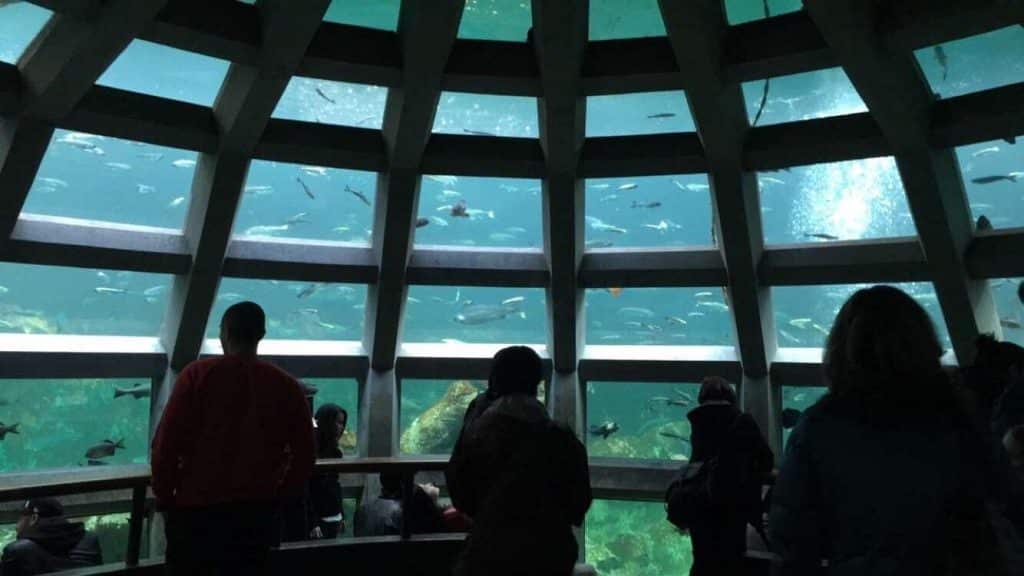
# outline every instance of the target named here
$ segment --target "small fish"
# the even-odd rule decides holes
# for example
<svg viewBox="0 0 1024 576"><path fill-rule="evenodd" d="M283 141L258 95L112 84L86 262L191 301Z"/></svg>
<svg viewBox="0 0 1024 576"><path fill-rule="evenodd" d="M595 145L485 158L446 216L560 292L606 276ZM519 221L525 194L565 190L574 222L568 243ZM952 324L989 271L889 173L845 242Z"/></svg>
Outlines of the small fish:
<svg viewBox="0 0 1024 576"><path fill-rule="evenodd" d="M590 184L589 187L594 189L601 190L610 188L610 184L606 183L600 183L596 184Z"/></svg>
<svg viewBox="0 0 1024 576"><path fill-rule="evenodd" d="M657 208L662 206L662 203L658 201L644 202L633 201L631 207L634 208Z"/></svg>
<svg viewBox="0 0 1024 576"><path fill-rule="evenodd" d="M621 429L617 423L611 421L607 421L599 425L590 427L589 432L591 435L598 436L605 440L610 436Z"/></svg>
<svg viewBox="0 0 1024 576"><path fill-rule="evenodd" d="M347 185L345 187L345 191L355 196L365 204L365 205L370 206L372 205L370 201L365 194L358 190L354 189Z"/></svg>
<svg viewBox="0 0 1024 576"><path fill-rule="evenodd" d="M416 220L415 228L422 228L428 226L431 222L430 218L420 217Z"/></svg>
<svg viewBox="0 0 1024 576"><path fill-rule="evenodd" d="M454 321L464 325L478 325L504 319L510 316L518 316L525 319L526 315L516 306L510 306L502 305L498 306L484 305L468 305L459 313L454 316Z"/></svg>
<svg viewBox="0 0 1024 576"><path fill-rule="evenodd" d="M626 183L621 185L616 188L617 190L622 191L632 190L638 188L638 185L635 183Z"/></svg>
<svg viewBox="0 0 1024 576"><path fill-rule="evenodd" d="M454 190L444 189L439 194L435 199L441 202L446 202L453 201L457 198L461 198L462 194Z"/></svg>
<svg viewBox="0 0 1024 576"><path fill-rule="evenodd" d="M464 344L467 343L463 341L458 339L452 338L443 338L442 337L441 342L445 344Z"/></svg>
<svg viewBox="0 0 1024 576"><path fill-rule="evenodd" d="M780 329L779 333L783 338L785 340L789 343L794 344L801 344L801 340L784 330Z"/></svg>
<svg viewBox="0 0 1024 576"><path fill-rule="evenodd" d="M998 153L1001 149L997 146L992 146L977 151L971 154L972 157L977 158L982 157L993 154Z"/></svg>
<svg viewBox="0 0 1024 576"><path fill-rule="evenodd" d="M311 222L305 218L308 216L308 212L301 212L289 217L286 221L286 225L292 225L302 223L309 223Z"/></svg>
<svg viewBox="0 0 1024 576"><path fill-rule="evenodd" d="M976 231L988 231L993 229L993 226L990 220L984 215L980 215L976 222Z"/></svg>
<svg viewBox="0 0 1024 576"><path fill-rule="evenodd" d="M166 292L167 286L165 285L159 285L148 288L143 291L143 295L149 297L154 297L159 296Z"/></svg>
<svg viewBox="0 0 1024 576"><path fill-rule="evenodd" d="M457 184L458 180L457 176L445 175L426 175L425 177L428 179L446 186L454 186Z"/></svg>
<svg viewBox="0 0 1024 576"><path fill-rule="evenodd" d="M501 302L502 305L514 305L523 303L525 300L525 296L517 296L506 299Z"/></svg>
<svg viewBox="0 0 1024 576"><path fill-rule="evenodd" d="M6 286L0 285L0 295L4 295L8 293L9 293L9 289Z"/></svg>
<svg viewBox="0 0 1024 576"><path fill-rule="evenodd" d="M111 280L110 279L109 275L102 271L98 271L96 274L97 278L105 284L109 284Z"/></svg>
<svg viewBox="0 0 1024 576"><path fill-rule="evenodd" d="M98 444L88 448L85 454L86 458L90 459L97 460L111 456L115 454L117 449L125 449L123 439L117 441L117 442L107 439Z"/></svg>
<svg viewBox="0 0 1024 576"><path fill-rule="evenodd" d="M108 162L104 164L109 168L116 170L123 171L128 171L132 170L132 166L130 164L118 162Z"/></svg>
<svg viewBox="0 0 1024 576"><path fill-rule="evenodd" d="M615 246L613 242L603 240L590 240L585 243L585 249L592 249L607 248Z"/></svg>
<svg viewBox="0 0 1024 576"><path fill-rule="evenodd" d="M50 177L39 177L37 181L51 187L56 188L68 188L68 183L61 179Z"/></svg>
<svg viewBox="0 0 1024 576"><path fill-rule="evenodd" d="M273 187L268 185L255 185L251 186L246 186L243 191L247 194L251 194L257 196L269 195L269 194L273 193Z"/></svg>
<svg viewBox="0 0 1024 576"><path fill-rule="evenodd" d="M148 398L151 394L151 387L147 385L140 385L130 388L123 388L115 387L114 396L115 399L123 396L130 396L135 399Z"/></svg>
<svg viewBox="0 0 1024 576"><path fill-rule="evenodd" d="M147 195L156 192L156 188L154 186L143 184L136 184L137 193L141 195Z"/></svg>
<svg viewBox="0 0 1024 576"><path fill-rule="evenodd" d="M233 302L237 302L243 300L244 296L238 293L230 292L223 293L219 293L215 299L219 301Z"/></svg>
<svg viewBox="0 0 1024 576"><path fill-rule="evenodd" d="M336 104L336 101L325 94L323 90L319 86L315 87L315 92L323 99L328 102L332 104Z"/></svg>
<svg viewBox="0 0 1024 576"><path fill-rule="evenodd" d="M791 326L804 330L808 329L809 325L813 322L811 318L795 318L797 319L792 319L787 323Z"/></svg>
<svg viewBox="0 0 1024 576"><path fill-rule="evenodd" d="M687 324L686 320L677 316L667 316L665 318L668 323L680 326L686 326Z"/></svg>
<svg viewBox="0 0 1024 576"><path fill-rule="evenodd" d="M627 229L605 223L598 218L587 216L586 221L592 230L608 232L619 234L627 234Z"/></svg>
<svg viewBox="0 0 1024 576"><path fill-rule="evenodd" d="M300 186L305 194L311 199L317 199L307 184L298 176L295 177L296 182L300 184Z"/></svg>
<svg viewBox="0 0 1024 576"><path fill-rule="evenodd" d="M662 119L671 118L676 116L676 114L671 112L665 112L661 113L650 114L646 117L649 119Z"/></svg>
<svg viewBox="0 0 1024 576"><path fill-rule="evenodd" d="M701 291L703 292L698 292L694 294L694 297L698 299L710 298L714 296L714 293L710 291Z"/></svg>
<svg viewBox="0 0 1024 576"><path fill-rule="evenodd" d="M761 185L784 185L785 181L777 178L765 176L762 176L757 179Z"/></svg>
<svg viewBox="0 0 1024 576"><path fill-rule="evenodd" d="M470 135L481 136L488 136L493 137L497 136L497 134L489 132L475 130L465 129L464 127L463 132Z"/></svg>
<svg viewBox="0 0 1024 576"><path fill-rule="evenodd" d="M1018 330L1022 328L1022 325L1020 321L1015 319L1009 318L1001 318L999 321L1001 326L1010 329Z"/></svg>
<svg viewBox="0 0 1024 576"><path fill-rule="evenodd" d="M341 233L347 232L351 230L350 227L346 226L339 226L332 228L332 232Z"/></svg>
<svg viewBox="0 0 1024 576"><path fill-rule="evenodd" d="M948 58L941 44L933 47L933 53L936 60L942 71L942 80L946 82L948 75Z"/></svg>
<svg viewBox="0 0 1024 576"><path fill-rule="evenodd" d="M101 294L125 294L128 292L124 289L120 288L115 288L103 286L99 286L94 288L94 292Z"/></svg>
<svg viewBox="0 0 1024 576"><path fill-rule="evenodd" d="M8 426L0 422L0 441L4 440L7 434L20 434L18 430L20 423L16 423Z"/></svg>
<svg viewBox="0 0 1024 576"><path fill-rule="evenodd" d="M781 417L783 429L793 429L797 424L802 414L800 410L792 408L786 408L782 410Z"/></svg>
<svg viewBox="0 0 1024 576"><path fill-rule="evenodd" d="M831 234L823 233L805 233L802 235L806 238L812 238L824 240L839 240L839 237Z"/></svg>
<svg viewBox="0 0 1024 576"><path fill-rule="evenodd" d="M243 235L250 236L268 236L287 231L291 228L287 223L282 225L259 225L248 228L243 232Z"/></svg>
<svg viewBox="0 0 1024 576"><path fill-rule="evenodd" d="M430 216L430 222L437 226L442 227L446 227L449 225L447 221L440 217L436 216Z"/></svg>
<svg viewBox="0 0 1024 576"><path fill-rule="evenodd" d="M689 312L686 317L695 318L701 318L707 316L702 312Z"/></svg>
<svg viewBox="0 0 1024 576"><path fill-rule="evenodd" d="M669 431L659 431L658 434L664 437L675 439L688 443L690 443L689 439L679 434Z"/></svg>
<svg viewBox="0 0 1024 576"><path fill-rule="evenodd" d="M197 164L195 160L189 159L178 159L171 162L172 166L183 169L194 168Z"/></svg>
<svg viewBox="0 0 1024 576"><path fill-rule="evenodd" d="M163 159L164 155L163 153L140 153L135 155L136 157L150 161L155 162Z"/></svg>
<svg viewBox="0 0 1024 576"><path fill-rule="evenodd" d="M729 307L727 304L719 302L711 302L703 301L697 303L696 306L704 307L716 310L723 312L729 312Z"/></svg>
<svg viewBox="0 0 1024 576"><path fill-rule="evenodd" d="M181 205L185 202L185 197L179 196L167 204L168 208L172 208L177 207Z"/></svg>
<svg viewBox="0 0 1024 576"><path fill-rule="evenodd" d="M657 224L643 224L643 227L654 230L658 231L659 233L663 233L671 229L678 229L682 227L668 220L663 219Z"/></svg>
<svg viewBox="0 0 1024 576"><path fill-rule="evenodd" d="M993 175L976 178L971 179L971 182L982 185L1005 181L1013 183L1017 182L1024 174L1024 172L1011 172L1005 175Z"/></svg>
<svg viewBox="0 0 1024 576"><path fill-rule="evenodd" d="M488 210L474 209L470 208L466 210L466 214L469 218L474 219L485 217L489 219L495 219L496 215L495 210ZM511 235L504 235L507 236L511 239Z"/></svg>
<svg viewBox="0 0 1024 576"><path fill-rule="evenodd" d="M312 283L301 289L297 294L297 298L302 299L309 297L316 293L324 285L320 283Z"/></svg>
<svg viewBox="0 0 1024 576"><path fill-rule="evenodd" d="M318 166L300 166L300 170L306 174L310 176L319 177L324 177L328 175L327 168Z"/></svg>

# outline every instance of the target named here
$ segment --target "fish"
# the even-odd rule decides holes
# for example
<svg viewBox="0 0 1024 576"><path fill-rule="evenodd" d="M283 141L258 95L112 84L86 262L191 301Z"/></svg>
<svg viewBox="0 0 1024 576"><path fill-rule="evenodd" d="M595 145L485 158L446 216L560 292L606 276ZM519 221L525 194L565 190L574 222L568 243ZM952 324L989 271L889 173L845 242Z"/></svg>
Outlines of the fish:
<svg viewBox="0 0 1024 576"><path fill-rule="evenodd" d="M452 338L442 338L441 343L454 345L459 344L463 344L467 343L463 341L458 339Z"/></svg>
<svg viewBox="0 0 1024 576"><path fill-rule="evenodd" d="M634 208L657 208L662 206L662 203L659 201L641 202L637 201L633 201L631 207Z"/></svg>
<svg viewBox="0 0 1024 576"><path fill-rule="evenodd" d="M136 184L137 193L141 195L147 195L156 192L156 188L154 186L143 184Z"/></svg>
<svg viewBox="0 0 1024 576"><path fill-rule="evenodd" d="M57 143L71 146L79 149L85 152L101 155L105 153L99 146L92 142L83 138L72 137L73 133L62 137L57 140ZM82 135L86 137L90 135Z"/></svg>
<svg viewBox="0 0 1024 576"><path fill-rule="evenodd" d="M233 302L237 302L243 300L244 296L240 294L232 292L226 292L224 293L219 293L216 298L216 299L220 301Z"/></svg>
<svg viewBox="0 0 1024 576"><path fill-rule="evenodd" d="M158 285L146 289L143 291L143 295L149 297L155 297L161 295L166 292L167 286L165 285Z"/></svg>
<svg viewBox="0 0 1024 576"><path fill-rule="evenodd" d="M104 149L98 146L92 146L87 148L83 149L84 152L95 155L99 156L103 156L106 154Z"/></svg>
<svg viewBox="0 0 1024 576"><path fill-rule="evenodd" d="M665 316L665 320L671 324L674 324L680 326L686 326L687 322L686 320L677 316Z"/></svg>
<svg viewBox="0 0 1024 576"><path fill-rule="evenodd" d="M189 159L178 159L171 162L172 166L179 168L186 169L195 167L197 163L195 160Z"/></svg>
<svg viewBox="0 0 1024 576"><path fill-rule="evenodd" d="M115 454L117 449L126 449L122 439L115 442L111 440L107 439L96 445L89 447L84 455L89 459L97 460L111 456Z"/></svg>
<svg viewBox="0 0 1024 576"><path fill-rule="evenodd" d="M623 234L628 233L626 229L605 223L598 218L587 216L586 220L591 229L598 231L609 232L619 234Z"/></svg>
<svg viewBox="0 0 1024 576"><path fill-rule="evenodd" d="M346 226L337 226L333 228L332 227L332 232L341 233L347 232L350 231L350 227Z"/></svg>
<svg viewBox="0 0 1024 576"><path fill-rule="evenodd" d="M638 188L638 185L635 183L625 183L621 185L620 185L616 188L617 190L622 191L632 190Z"/></svg>
<svg viewBox="0 0 1024 576"><path fill-rule="evenodd" d="M61 179L50 177L39 177L37 181L51 187L56 188L66 188L69 186L67 182Z"/></svg>
<svg viewBox="0 0 1024 576"><path fill-rule="evenodd" d="M972 157L977 158L982 157L993 154L998 153L1001 149L997 146L992 146L977 151L971 154Z"/></svg>
<svg viewBox="0 0 1024 576"><path fill-rule="evenodd" d="M654 230L658 231L659 233L663 233L671 229L678 229L682 227L668 220L663 219L657 224L643 224L643 227Z"/></svg>
<svg viewBox="0 0 1024 576"><path fill-rule="evenodd" d="M792 319L787 323L791 326L801 329L806 330L812 322L812 318L795 318L797 319Z"/></svg>
<svg viewBox="0 0 1024 576"><path fill-rule="evenodd" d="M292 225L302 223L310 223L310 221L305 218L309 214L306 212L301 212L289 217L286 221L286 225Z"/></svg>
<svg viewBox="0 0 1024 576"><path fill-rule="evenodd" d="M605 289L612 297L617 298L622 294L624 288L618 287L610 287Z"/></svg>
<svg viewBox="0 0 1024 576"><path fill-rule="evenodd" d="M701 291L703 292L698 292L694 294L694 297L698 299L710 298L714 296L714 293L710 291Z"/></svg>
<svg viewBox="0 0 1024 576"><path fill-rule="evenodd" d="M448 189L443 189L438 195L435 199L440 202L447 202L452 201L457 198L461 198L462 194L457 191Z"/></svg>
<svg viewBox="0 0 1024 576"><path fill-rule="evenodd" d="M442 227L448 227L448 222L442 218L437 216L430 216L430 222L437 226Z"/></svg>
<svg viewBox="0 0 1024 576"><path fill-rule="evenodd" d="M347 185L345 187L345 191L355 196L367 206L371 206L372 205L370 201L364 193L358 190L354 189Z"/></svg>
<svg viewBox="0 0 1024 576"><path fill-rule="evenodd" d="M476 304L467 306L454 316L454 321L460 324L467 325L478 325L504 319L513 315L517 315L525 320L526 316L516 305L492 305Z"/></svg>
<svg viewBox="0 0 1024 576"><path fill-rule="evenodd" d="M823 233L805 233L802 235L806 238L812 238L824 240L839 240L839 237L831 234Z"/></svg>
<svg viewBox="0 0 1024 576"><path fill-rule="evenodd" d="M100 286L93 289L95 293L102 294L125 294L128 292L124 289L120 288L115 288L103 286Z"/></svg>
<svg viewBox="0 0 1024 576"><path fill-rule="evenodd" d="M663 430L658 432L659 435L664 437L676 439L687 443L691 443L689 439L679 434L669 431L665 431Z"/></svg>
<svg viewBox="0 0 1024 576"><path fill-rule="evenodd" d="M619 425L609 420L598 425L590 427L590 436L600 436L602 439L607 440L609 436L619 431Z"/></svg>
<svg viewBox="0 0 1024 576"><path fill-rule="evenodd" d="M663 112L661 113L650 114L646 117L649 119L662 119L671 118L676 116L676 114L671 112Z"/></svg>
<svg viewBox="0 0 1024 576"><path fill-rule="evenodd" d="M688 314L687 312L687 317L694 318L701 318L707 316L702 312L689 312Z"/></svg>
<svg viewBox="0 0 1024 576"><path fill-rule="evenodd" d="M150 161L155 162L163 159L164 155L163 153L140 153L135 155L136 157Z"/></svg>
<svg viewBox="0 0 1024 576"><path fill-rule="evenodd" d="M993 226L990 220L984 215L980 215L976 222L976 231L988 231L993 229Z"/></svg>
<svg viewBox="0 0 1024 576"><path fill-rule="evenodd" d="M315 200L316 198L315 196L307 184L298 176L295 177L296 182L300 184L300 186L305 194L311 199Z"/></svg>
<svg viewBox="0 0 1024 576"><path fill-rule="evenodd" d="M971 179L971 182L982 185L1005 181L1013 183L1017 182L1024 174L1024 172L1011 172L1005 175L993 175L976 178Z"/></svg>
<svg viewBox="0 0 1024 576"><path fill-rule="evenodd" d="M802 411L794 408L786 408L782 410L781 417L782 425L783 429L791 429L795 427L799 421L799 420L802 415Z"/></svg>
<svg viewBox="0 0 1024 576"><path fill-rule="evenodd" d="M129 388L125 388L115 387L114 396L115 399L123 396L130 396L135 399L149 398L151 394L151 387L148 385L139 385Z"/></svg>
<svg viewBox="0 0 1024 576"><path fill-rule="evenodd" d="M762 116L769 98L771 83L771 78L766 78L763 85L761 98L759 104L758 109L752 122L751 123L751 127L756 127L759 121ZM765 0L765 6L767 9L767 0Z"/></svg>
<svg viewBox="0 0 1024 576"><path fill-rule="evenodd" d="M302 299L309 297L315 294L319 289L323 287L323 283L312 283L301 289L297 294L297 298Z"/></svg>
<svg viewBox="0 0 1024 576"><path fill-rule="evenodd" d="M243 233L243 235L250 236L268 236L287 231L291 228L288 224L284 224L280 225L258 225L247 228Z"/></svg>
<svg viewBox="0 0 1024 576"><path fill-rule="evenodd" d="M0 295L3 295L9 293L9 289L6 286L0 285Z"/></svg>
<svg viewBox="0 0 1024 576"><path fill-rule="evenodd" d="M592 249L607 248L615 246L612 242L603 240L590 240L585 243L585 249Z"/></svg>
<svg viewBox="0 0 1024 576"><path fill-rule="evenodd" d="M616 194L609 194L600 198L600 202L604 203L609 202L611 202L618 199L620 197Z"/></svg>
<svg viewBox="0 0 1024 576"><path fill-rule="evenodd" d="M476 219L482 217L486 217L489 219L493 219L497 216L494 210L485 210L468 208L465 212L467 216L471 219Z"/></svg>
<svg viewBox="0 0 1024 576"><path fill-rule="evenodd" d="M416 219L415 228L420 228L428 226L432 221L428 218L420 217Z"/></svg>
<svg viewBox="0 0 1024 576"><path fill-rule="evenodd" d="M104 164L109 168L116 170L123 171L128 171L132 170L132 166L130 164L119 162L108 162Z"/></svg>
<svg viewBox="0 0 1024 576"><path fill-rule="evenodd" d="M336 104L336 101L325 94L323 90L318 86L314 88L314 89L317 94L323 99L328 102L332 104Z"/></svg>
<svg viewBox="0 0 1024 576"><path fill-rule="evenodd" d="M251 186L247 186L243 189L246 194L250 194L258 196L268 195L273 193L273 187L268 185L255 185Z"/></svg>
<svg viewBox="0 0 1024 576"><path fill-rule="evenodd" d="M525 296L517 296L506 299L501 302L502 305L515 305L523 303L525 300Z"/></svg>
<svg viewBox="0 0 1024 576"><path fill-rule="evenodd" d="M319 177L324 177L328 175L327 168L318 166L313 166L303 165L305 166L300 166L300 170L306 174L310 176Z"/></svg>
<svg viewBox="0 0 1024 576"><path fill-rule="evenodd" d="M596 184L590 184L589 187L595 189L601 190L610 188L610 184L606 183L600 183Z"/></svg>
<svg viewBox="0 0 1024 576"><path fill-rule="evenodd" d="M696 304L698 306L712 309L724 312L729 312L729 307L727 304L719 302L713 302L703 301Z"/></svg>
<svg viewBox="0 0 1024 576"><path fill-rule="evenodd" d="M470 135L481 136L486 136L495 137L498 135L490 132L467 129L463 128L463 132Z"/></svg>
<svg viewBox="0 0 1024 576"><path fill-rule="evenodd" d="M445 175L426 175L425 177L428 179L446 186L453 186L457 184L458 180L457 176Z"/></svg>
<svg viewBox="0 0 1024 576"><path fill-rule="evenodd" d="M168 208L172 208L177 207L181 205L185 202L185 196L179 196L169 202L167 206Z"/></svg>
<svg viewBox="0 0 1024 576"><path fill-rule="evenodd" d="M784 330L780 329L779 333L783 338L783 339L792 344L801 344L801 340Z"/></svg>
<svg viewBox="0 0 1024 576"><path fill-rule="evenodd" d="M987 203L970 203L969 206L972 211L980 211L991 210L995 207L991 204Z"/></svg>
<svg viewBox="0 0 1024 576"><path fill-rule="evenodd" d="M21 423L17 423L10 425L6 425L0 422L0 440L4 440L7 434L20 434L18 428Z"/></svg>
<svg viewBox="0 0 1024 576"><path fill-rule="evenodd" d="M653 311L649 309L641 307L623 307L616 312L621 316L631 318L653 318L655 315Z"/></svg>
<svg viewBox="0 0 1024 576"><path fill-rule="evenodd" d="M1000 318L999 322L1001 326L1010 329L1018 330L1022 328L1022 323L1018 320L1010 318Z"/></svg>
<svg viewBox="0 0 1024 576"><path fill-rule="evenodd" d="M109 275L102 271L98 271L96 274L97 278L105 284L109 284L111 280L110 279Z"/></svg>
<svg viewBox="0 0 1024 576"><path fill-rule="evenodd" d="M948 76L948 58L942 45L935 45L933 49L933 54L936 61L942 71L942 81L946 81Z"/></svg>
<svg viewBox="0 0 1024 576"><path fill-rule="evenodd" d="M777 178L765 176L762 176L757 179L761 185L784 185L785 181Z"/></svg>

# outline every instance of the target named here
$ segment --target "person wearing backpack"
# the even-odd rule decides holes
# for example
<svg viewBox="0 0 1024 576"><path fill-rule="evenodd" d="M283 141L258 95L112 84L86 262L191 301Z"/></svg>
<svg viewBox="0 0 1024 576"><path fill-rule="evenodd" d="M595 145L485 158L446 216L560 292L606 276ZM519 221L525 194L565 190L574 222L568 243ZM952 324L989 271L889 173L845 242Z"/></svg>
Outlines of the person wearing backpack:
<svg viewBox="0 0 1024 576"><path fill-rule="evenodd" d="M671 486L667 497L669 520L690 533L694 560L690 572L690 576L700 576L742 573L746 544L746 525L751 522L761 533L762 521L761 486L771 473L774 457L757 424L751 416L738 410L735 390L729 382L719 377L706 377L703 382L698 397L699 406L687 415L691 425L691 462L684 470L682 477Z"/></svg>

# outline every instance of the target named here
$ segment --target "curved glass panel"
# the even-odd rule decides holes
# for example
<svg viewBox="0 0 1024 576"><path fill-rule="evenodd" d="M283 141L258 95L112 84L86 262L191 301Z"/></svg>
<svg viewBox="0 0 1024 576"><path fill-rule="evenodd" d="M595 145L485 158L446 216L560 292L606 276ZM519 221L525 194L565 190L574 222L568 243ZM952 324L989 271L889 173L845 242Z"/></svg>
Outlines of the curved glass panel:
<svg viewBox="0 0 1024 576"><path fill-rule="evenodd" d="M989 141L955 148L972 215L979 228L984 228L984 221L978 222L983 215L993 228L1002 228L1024 226L1024 213L1019 196L1013 193L1020 190L1020 182L1024 182L1024 134L1019 144L1010 144L1018 139Z"/></svg>
<svg viewBox="0 0 1024 576"><path fill-rule="evenodd" d="M121 54L96 82L100 85L207 106L212 106L226 75L229 63L225 61L196 53L136 39Z"/></svg>
<svg viewBox="0 0 1024 576"><path fill-rule="evenodd" d="M596 96L587 97L587 114L586 137L594 137L663 133L694 132L695 126L684 91L672 91Z"/></svg>
<svg viewBox="0 0 1024 576"><path fill-rule="evenodd" d="M692 384L620 382L603 382L589 381L587 385L587 449L590 457L632 458L670 460L688 460L691 453L690 436L690 424L686 417L689 410L695 407L700 385Z"/></svg>
<svg viewBox="0 0 1024 576"><path fill-rule="evenodd" d="M724 298L724 290L720 288L607 288L609 289L586 289L586 343L598 345L714 345L731 346L735 344L734 329L729 307Z"/></svg>
<svg viewBox="0 0 1024 576"><path fill-rule="evenodd" d="M1018 291L1024 279L1000 279L989 279L989 285L992 290L1002 329L1002 340L1013 342L1024 347L1024 302L1020 299Z"/></svg>
<svg viewBox="0 0 1024 576"><path fill-rule="evenodd" d="M356 2L349 0L332 0L327 12L324 17L325 21L393 31L397 29L398 18L400 5L400 0L363 0Z"/></svg>
<svg viewBox="0 0 1024 576"><path fill-rule="evenodd" d="M772 287L779 347L823 347L828 334L841 307L854 292L863 288L869 288L873 284L856 284L852 285L790 286ZM935 327L941 343L948 350L951 345L946 325L932 283L919 282L892 284L914 298L928 313Z"/></svg>
<svg viewBox="0 0 1024 576"><path fill-rule="evenodd" d="M0 277L3 283L0 287L0 332L26 334L54 334L132 336L157 336L165 313L166 293L170 283L170 276L157 274L7 263L0 263Z"/></svg>
<svg viewBox="0 0 1024 576"><path fill-rule="evenodd" d="M207 323L206 338L218 338L220 320L225 310L231 305L240 301L249 300L257 303L264 309L266 316L266 339L335 340L361 340L363 332L366 286L358 285L223 278Z"/></svg>
<svg viewBox="0 0 1024 576"><path fill-rule="evenodd" d="M366 128L381 129L387 93L387 87L330 81L293 76L271 116L275 118Z"/></svg>
<svg viewBox="0 0 1024 576"><path fill-rule="evenodd" d="M447 286L409 286L405 312L403 342L496 343L535 344L546 342L546 314L544 290L536 288L453 287Z"/></svg>
<svg viewBox="0 0 1024 576"><path fill-rule="evenodd" d="M941 98L948 98L968 93L976 92L1024 81L1024 27L1014 25L987 33L914 51L916 58L932 90Z"/></svg>
<svg viewBox="0 0 1024 576"><path fill-rule="evenodd" d="M251 164L233 230L233 235L329 240L368 244L371 234L377 174L367 172L254 160Z"/></svg>
<svg viewBox="0 0 1024 576"><path fill-rule="evenodd" d="M689 534L682 533L665 519L665 511L663 502L595 500L586 517L585 531L586 561L595 567L602 576L621 576L645 574L688 574L693 561Z"/></svg>
<svg viewBox="0 0 1024 576"><path fill-rule="evenodd" d="M454 92L443 92L440 97L434 121L433 132L440 133L481 136L529 137L534 138L538 137L537 108L537 100L531 97L477 94Z"/></svg>
<svg viewBox="0 0 1024 576"><path fill-rule="evenodd" d="M415 244L420 245L444 245L506 247L543 247L543 239L540 181L525 179L424 175L420 191L418 228L415 232Z"/></svg>
<svg viewBox="0 0 1024 576"><path fill-rule="evenodd" d="M803 8L801 0L767 0L763 1L745 0L725 0L725 8L729 24L736 25L786 13L799 11Z"/></svg>
<svg viewBox="0 0 1024 576"><path fill-rule="evenodd" d="M486 382L463 380L424 380L402 379L400 402L400 450L402 454L450 454L453 449L462 425L465 412L469 404L478 394L486 389Z"/></svg>
<svg viewBox="0 0 1024 576"><path fill-rule="evenodd" d="M905 236L915 236L916 231L896 165L891 156L827 164L820 164L758 174L765 241L769 244L779 244Z"/></svg>
<svg viewBox="0 0 1024 576"><path fill-rule="evenodd" d="M458 34L459 38L524 42L532 25L531 0L466 0Z"/></svg>
<svg viewBox="0 0 1024 576"><path fill-rule="evenodd" d="M52 14L51 11L34 5L28 2L12 2L8 3L0 3L0 61L15 64L31 42L42 29Z"/></svg>
<svg viewBox="0 0 1024 576"><path fill-rule="evenodd" d="M0 379L0 400L3 422L0 426L3 441L0 445L0 472L7 472L51 468L93 465L143 463L148 462L149 417L150 407L149 398L150 378L138 379Z"/></svg>
<svg viewBox="0 0 1024 576"><path fill-rule="evenodd" d="M177 229L181 229L187 209L197 158L196 152L164 147L107 137L56 129L23 208L23 212Z"/></svg>
<svg viewBox="0 0 1024 576"><path fill-rule="evenodd" d="M336 404L346 410L348 417L346 429L339 443L341 449L345 457L356 457L358 453L358 440L357 436L359 403L358 398L358 383L355 379L311 378L302 379L305 383L316 387L317 391L313 398L312 412L315 416L317 410L325 404L330 403ZM301 377L297 373L295 377Z"/></svg>
<svg viewBox="0 0 1024 576"><path fill-rule="evenodd" d="M806 387L782 386L782 406L783 410L791 409L798 411L791 415L783 414L783 421L788 417L795 417L817 402L827 391L827 387L822 386ZM783 446L786 447L791 431L791 427L787 427L784 423L783 428Z"/></svg>
<svg viewBox="0 0 1024 576"><path fill-rule="evenodd" d="M590 4L589 39L590 41L656 36L666 36L666 31L657 0L593 0Z"/></svg>
<svg viewBox="0 0 1024 576"><path fill-rule="evenodd" d="M841 67L772 78L766 80L747 82L742 85L749 120L753 125L756 118L756 125L766 125L866 112L867 107Z"/></svg>
<svg viewBox="0 0 1024 576"><path fill-rule="evenodd" d="M586 203L585 234L586 248L690 246L714 244L712 232L711 202L707 175L700 174L641 177L628 179L595 179L586 181Z"/></svg>

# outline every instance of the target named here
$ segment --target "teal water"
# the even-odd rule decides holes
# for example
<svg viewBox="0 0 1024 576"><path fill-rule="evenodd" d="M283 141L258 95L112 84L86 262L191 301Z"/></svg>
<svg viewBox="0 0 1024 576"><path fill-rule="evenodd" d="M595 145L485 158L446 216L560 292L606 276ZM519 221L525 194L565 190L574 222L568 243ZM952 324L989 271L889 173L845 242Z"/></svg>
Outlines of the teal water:
<svg viewBox="0 0 1024 576"><path fill-rule="evenodd" d="M197 153L58 129L43 160L23 213L181 230L190 200ZM134 380L6 380L0 390L0 423L20 428L0 441L0 472L85 465L84 450L105 439L124 440L125 447L106 460L114 464L147 461L148 400L113 397L114 388L148 384L148 374ZM759 173L764 240L768 245L911 236L917 234L894 160L882 157ZM63 334L154 337L161 333L171 276L2 262L0 266L0 332L12 334ZM252 162L233 229L235 235L367 247L374 234L375 173L266 161ZM700 247L714 245L712 203L706 175L659 175L586 180L584 236L588 249ZM428 223L415 231L415 246L543 250L541 181L431 174L421 181L417 215ZM611 288L584 292L584 336L588 345L733 346L736 338L729 303L721 288ZM547 319L544 289L411 286L400 336L405 343L546 343ZM686 399L697 396L694 382L643 383L588 381L585 411L589 426L614 421L620 429L607 439L587 435L590 456L681 461L689 456ZM227 278L221 282L205 334L214 339L223 309L241 299L254 299L266 307L270 339L360 341L365 331L366 286ZM598 501L586 521L586 552L603 574L683 573L689 564L689 542L671 530L658 503ZM940 99L1024 81L1024 28L1013 27L944 45L945 71L934 48L921 49L914 55L930 88ZM228 63L136 39L98 83L210 107L214 102ZM1021 180L972 181L1024 171L1024 147L999 140L956 149L973 217L986 216L997 229L1024 225ZM465 400L484 383L402 380L399 425L403 453L447 453ZM272 115L276 118L380 129L387 88L294 77ZM863 112L865 105L842 70L832 69L771 79L759 126ZM587 97L587 137L694 131L694 123L683 91ZM540 134L536 102L530 98L444 92L439 99L434 132L535 138ZM837 310L858 285L774 287L772 303L780 347L821 347ZM664 35L656 0L591 0L590 37L595 40ZM468 0L459 37L522 42L531 23L529 0ZM0 7L0 61L15 63L50 13L22 1ZM399 1L333 2L326 20L395 30ZM1024 344L1017 278L991 281L1006 338ZM316 403L335 402L349 409L351 429L357 420L358 385L351 379L310 380L320 388ZM783 407L807 408L823 392L820 382L782 382ZM901 284L930 314L946 347L950 342L931 283ZM730 0L724 4L731 24L763 18L762 1ZM748 119L756 119L766 84L763 80L742 85ZM770 1L772 15L799 9L798 0ZM357 454L360 440L352 433L342 441L347 454Z"/></svg>

